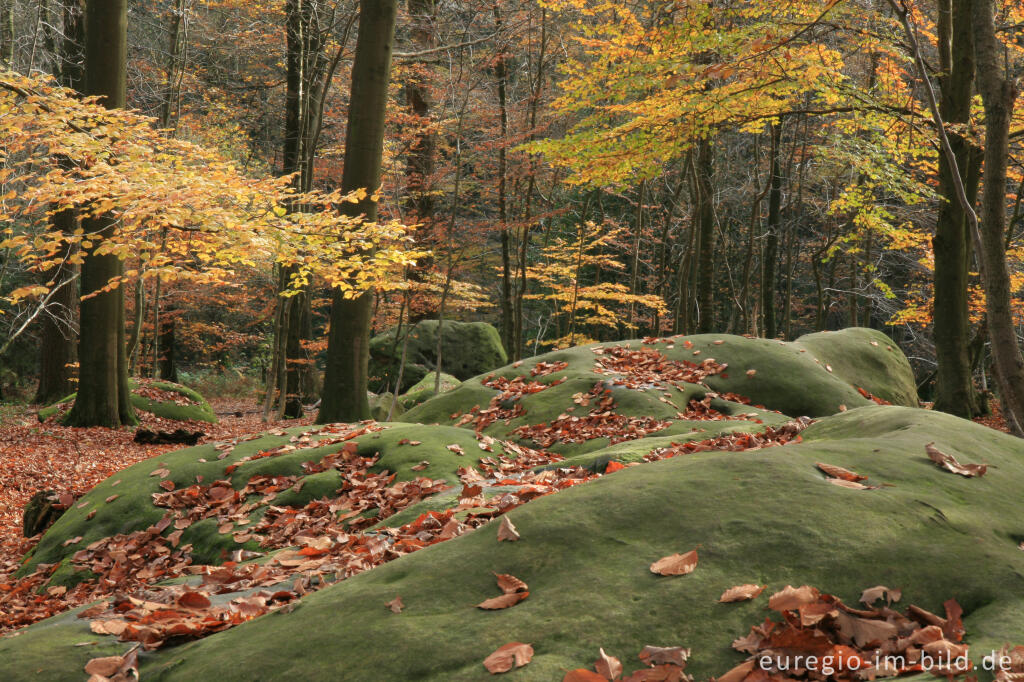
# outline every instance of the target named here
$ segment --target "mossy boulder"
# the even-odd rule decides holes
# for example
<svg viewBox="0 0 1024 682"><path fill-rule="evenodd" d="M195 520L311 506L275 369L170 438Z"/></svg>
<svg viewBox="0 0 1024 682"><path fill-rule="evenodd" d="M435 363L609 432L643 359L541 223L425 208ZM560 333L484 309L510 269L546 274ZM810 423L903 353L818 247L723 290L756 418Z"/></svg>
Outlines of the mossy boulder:
<svg viewBox="0 0 1024 682"><path fill-rule="evenodd" d="M697 680L720 675L744 658L730 644L765 619L768 594L790 585L810 584L856 605L862 589L880 584L903 589L901 607L912 604L941 614L943 601L954 598L964 607L964 625L973 660L1006 643L1024 643L1024 526L1019 513L1019 491L1024 484L1024 442L949 415L911 408L871 405L828 417L804 431L802 443L745 452L703 452L630 468L525 504L509 514L522 536L518 543L496 541L497 521L461 537L419 551L302 598L295 606L195 642L165 647L140 657L142 678L160 680L324 679L342 674L347 679L486 680L482 660L499 646L516 640L533 644L534 660L508 677L521 680L559 680L569 668L590 667L601 647L634 670L638 651L645 645L692 647L689 670ZM7 680L74 679L88 659L129 648L89 632L88 623L65 614L25 629L18 637L0 640ZM504 611L482 611L473 605L496 594L493 572L513 574L530 585L530 598ZM928 442L964 461L989 463L985 477L969 479L939 469L924 453ZM692 575L656 577L647 568L657 558L698 547L700 562ZM854 490L830 485L815 465L818 461L845 467L867 476L876 489ZM741 583L766 584L769 590L751 603L719 604L722 591ZM400 594L405 610L394 615L384 605Z"/></svg>
<svg viewBox="0 0 1024 682"><path fill-rule="evenodd" d="M423 320L411 326L403 326L401 332L394 328L371 339L369 343L371 387L379 384L383 390L393 390L398 374L405 337L408 336L400 394L408 391L437 368L438 320ZM506 364L508 359L497 330L485 322L464 322L445 320L442 326L442 371L462 381Z"/></svg>
<svg viewBox="0 0 1024 682"><path fill-rule="evenodd" d="M161 483L171 480L177 489L196 484L197 478L208 483L227 478L239 490L255 475L298 476L303 483L298 492L287 491L254 507L250 519L259 520L270 505L300 507L313 500L331 496L342 485L336 469L308 476L302 466L307 462L317 462L343 448L341 441L321 446L320 441L336 440L334 427L304 427L268 432L225 449L223 444L210 443L161 455L126 468L97 485L70 508L50 527L20 571L24 575L40 563L54 564L62 562L93 541L116 534L142 530L158 521L167 510L153 505L151 495L162 492ZM361 456L381 455L371 472L393 471L398 481L425 477L458 483L457 469L475 465L483 455L507 454L499 442L493 445L493 452L482 451L472 431L446 426L426 426L399 423L378 425L381 429L353 438ZM221 563L223 550L239 549L232 536L216 533L216 524L204 521L190 526L182 536L182 543L192 543L195 562ZM294 449L273 456L254 458L258 454L276 450L287 445ZM430 464L419 471L410 468L425 460ZM164 478L152 474L160 468L170 471ZM456 455L448 446L457 445L466 455ZM77 542L65 544L71 538L80 538Z"/></svg>
<svg viewBox="0 0 1024 682"><path fill-rule="evenodd" d="M440 389L436 394L434 388L437 372L430 372L422 379L407 390L403 395L399 396L399 401L405 409L410 409L439 393L445 393L455 389L462 383L458 378L444 372L440 372Z"/></svg>
<svg viewBox="0 0 1024 682"><path fill-rule="evenodd" d="M857 388L900 405L917 406L913 375L907 358L879 331L855 328L836 332L805 336L792 343L722 334L682 336L645 343L639 340L574 347L537 356L466 381L448 393L430 399L403 414L401 421L460 425L475 429L476 421L464 421L464 416L488 407L492 399L500 393L493 379L518 377L548 386L543 390L526 394L514 401L523 408L510 419L495 421L482 430L493 437L531 442L516 435L518 428L549 423L563 415L585 416L589 408L577 404L578 397L603 382L610 390L615 412L628 417L651 418L671 422L670 426L651 433L646 438L671 436L702 439L717 436L723 429L755 433L800 416L819 417L874 403ZM678 382L673 385L617 381L622 377L597 368L596 364L609 350L618 348L657 353L667 361L699 363L710 358L729 366L723 372L707 377L703 384ZM728 417L729 421L696 421L678 416L691 400L703 400L710 393L717 393L710 406ZM582 443L556 443L549 448L567 456L596 451L611 445L607 438L595 438ZM554 366L560 369L533 374L537 369ZM748 405L737 401L734 395L750 400Z"/></svg>
<svg viewBox="0 0 1024 682"><path fill-rule="evenodd" d="M159 418L177 421L201 421L215 424L218 420L214 412L203 396L196 391L180 384L166 381L137 381L133 379L128 382L131 390L130 402L135 409L150 413ZM47 407L38 411L37 416L40 421L44 421L69 409L78 394L74 393Z"/></svg>
<svg viewBox="0 0 1024 682"><path fill-rule="evenodd" d="M377 421L386 421L390 419L395 419L404 413L405 409L401 402L397 400L394 394L390 392L386 392L381 394L370 394L368 397L371 418Z"/></svg>

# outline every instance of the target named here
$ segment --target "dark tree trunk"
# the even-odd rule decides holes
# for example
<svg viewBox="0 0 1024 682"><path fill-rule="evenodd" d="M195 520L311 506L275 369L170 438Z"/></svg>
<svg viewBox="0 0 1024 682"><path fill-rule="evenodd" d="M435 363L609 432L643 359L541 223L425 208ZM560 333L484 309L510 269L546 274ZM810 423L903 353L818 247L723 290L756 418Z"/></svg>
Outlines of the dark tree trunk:
<svg viewBox="0 0 1024 682"><path fill-rule="evenodd" d="M713 195L714 150L710 140L703 139L698 142L695 167L695 177L698 204L696 208L699 227L696 296L698 320L697 329L699 333L708 333L714 331L714 265L715 233Z"/></svg>
<svg viewBox="0 0 1024 682"><path fill-rule="evenodd" d="M1007 176L1009 149L1009 132L1016 92L1013 79L1004 72L1002 46L995 32L995 0L973 0L971 13L976 49L978 89L982 97L985 113L984 188L980 228L982 269L986 299L986 309L989 334L1003 412L1009 426L1016 435L1024 436L1024 361L1014 325L1011 284L1005 249Z"/></svg>
<svg viewBox="0 0 1024 682"><path fill-rule="evenodd" d="M164 380L178 382L176 367L176 337L175 332L177 312L173 310L167 310L164 315L159 334L159 345L161 352L158 363L158 377Z"/></svg>
<svg viewBox="0 0 1024 682"><path fill-rule="evenodd" d="M14 0L3 0L0 4L0 65L9 68L13 68L14 52Z"/></svg>
<svg viewBox="0 0 1024 682"><path fill-rule="evenodd" d="M495 75L497 82L501 143L498 152L498 209L501 228L502 278L500 300L502 341L507 353L511 356L515 348L512 292L513 288L511 261L511 237L508 224L507 189L507 154L508 132L507 83L506 46L502 43L495 65ZM503 21L500 9L500 3L494 5L495 31L500 36L503 29Z"/></svg>
<svg viewBox="0 0 1024 682"><path fill-rule="evenodd" d="M781 224L782 177L781 166L781 123L771 125L770 180L767 232L762 262L763 272L761 286L762 327L765 338L775 338L778 333L776 313L776 276L777 254Z"/></svg>
<svg viewBox="0 0 1024 682"><path fill-rule="evenodd" d="M934 409L969 418L978 413L969 355L970 327L968 304L968 290L971 255L970 234L966 215L958 198L950 164L945 155L939 154L939 192L941 198L935 235L932 241L934 256L934 337L938 367ZM940 113L948 124L963 124L969 122L975 70L974 49L970 15L970 2L938 0L938 37L941 74L938 79L941 88ZM980 157L961 134L949 131L949 139L969 202L975 203L978 187L977 171Z"/></svg>
<svg viewBox="0 0 1024 682"><path fill-rule="evenodd" d="M342 187L343 192L367 187L372 196L380 184L386 108L397 7L396 0L360 0L360 22L354 59ZM349 300L336 289L332 302L325 383L321 408L317 418L318 423L361 420L369 417L367 394L367 372L369 335L372 318L373 294L367 293ZM377 220L377 205L371 195L357 204L345 203L342 209L348 215L363 215L368 223Z"/></svg>
<svg viewBox="0 0 1024 682"><path fill-rule="evenodd" d="M137 422L129 402L124 326L123 286L102 292L110 282L123 274L123 264L115 254L97 255L95 250L102 241L114 238L117 224L112 216L103 215L82 219L85 235L92 235L92 246L87 250L82 266L82 294L79 347L79 377L77 397L66 421L74 426L101 426L114 427ZM100 95L100 103L108 109L124 108L126 99L126 46L127 0L90 0L86 7L85 78L85 95Z"/></svg>
<svg viewBox="0 0 1024 682"><path fill-rule="evenodd" d="M45 274L45 280L60 288L52 299L40 328L40 381L34 401L41 404L51 403L68 395L74 390L69 364L74 361L75 321L78 297L78 285L71 282L75 275L76 268L65 260L72 254L68 249L62 254L65 264ZM84 25L80 0L65 0L63 7L64 38L54 64L54 75L63 86L81 91L84 87ZM70 208L55 212L51 218L51 230L71 235L78 226L77 211ZM66 159L57 159L58 163L68 164Z"/></svg>

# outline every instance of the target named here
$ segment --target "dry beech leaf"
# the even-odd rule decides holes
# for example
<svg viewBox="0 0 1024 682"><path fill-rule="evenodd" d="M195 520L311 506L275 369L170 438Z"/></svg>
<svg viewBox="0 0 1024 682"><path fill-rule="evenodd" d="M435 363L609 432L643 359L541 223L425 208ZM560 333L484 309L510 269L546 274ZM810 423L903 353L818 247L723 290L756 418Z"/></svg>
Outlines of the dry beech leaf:
<svg viewBox="0 0 1024 682"><path fill-rule="evenodd" d="M393 613L401 613L404 607L404 604L400 596L396 595L394 599L389 602L385 604Z"/></svg>
<svg viewBox="0 0 1024 682"><path fill-rule="evenodd" d="M106 498L105 503L109 503L117 499L120 495L119 494L115 494Z"/></svg>
<svg viewBox="0 0 1024 682"><path fill-rule="evenodd" d="M411 466L411 470L416 471L421 471L427 468L431 463L427 460L422 460L419 464Z"/></svg>
<svg viewBox="0 0 1024 682"><path fill-rule="evenodd" d="M165 468L159 468L148 474L151 476L158 476L163 478L170 474L169 470Z"/></svg>
<svg viewBox="0 0 1024 682"><path fill-rule="evenodd" d="M529 592L513 592L486 600L477 605L478 608L486 610L498 610L508 608L520 602L529 596Z"/></svg>
<svg viewBox="0 0 1024 682"><path fill-rule="evenodd" d="M691 650L682 646L670 647L659 647L648 645L641 650L637 657L647 665L658 665L667 664L681 667L685 667L689 657Z"/></svg>
<svg viewBox="0 0 1024 682"><path fill-rule="evenodd" d="M967 477L979 477L985 474L987 470L987 465L983 464L961 464L954 456L944 453L936 448L933 442L925 445L926 452L931 460L940 466L951 472Z"/></svg>
<svg viewBox="0 0 1024 682"><path fill-rule="evenodd" d="M769 601L769 608L779 612L799 609L800 607L817 601L820 595L820 591L811 586L802 586L797 588L787 585L784 589L770 596Z"/></svg>
<svg viewBox="0 0 1024 682"><path fill-rule="evenodd" d="M596 672L608 680L614 680L621 675L623 668L619 659L607 655L601 647L599 650L599 659L593 664Z"/></svg>
<svg viewBox="0 0 1024 682"><path fill-rule="evenodd" d="M498 586L505 594L509 594L517 592L524 592L528 590L528 585L523 581L509 574L500 574L494 573Z"/></svg>
<svg viewBox="0 0 1024 682"><path fill-rule="evenodd" d="M846 638L861 647L871 646L879 646L887 640L897 637L899 629L891 623L878 620L861 618L839 611L835 617L837 629Z"/></svg>
<svg viewBox="0 0 1024 682"><path fill-rule="evenodd" d="M766 585L759 586L755 584L741 584L728 589L720 596L719 603L730 603L751 600L757 597L766 589Z"/></svg>
<svg viewBox="0 0 1024 682"><path fill-rule="evenodd" d="M531 645L519 642L512 642L498 648L484 660L483 664L487 670L493 674L502 673L528 664L532 659L534 651Z"/></svg>
<svg viewBox="0 0 1024 682"><path fill-rule="evenodd" d="M880 585L874 587L865 589L862 593L860 600L863 603L870 605L880 599L885 598L887 603L898 602L902 595L901 590L897 589L893 589Z"/></svg>
<svg viewBox="0 0 1024 682"><path fill-rule="evenodd" d="M695 568L698 562L698 557L697 550L692 550L684 554L675 554L664 557L655 562L650 565L650 571L653 573L666 576L673 575L683 575L691 573Z"/></svg>
<svg viewBox="0 0 1024 682"><path fill-rule="evenodd" d="M715 682L742 682L754 669L755 661L746 661L733 668L718 678L714 678Z"/></svg>
<svg viewBox="0 0 1024 682"><path fill-rule="evenodd" d="M451 444L446 446L446 450L447 449L455 454L460 456L465 455L465 451L460 445L456 444Z"/></svg>
<svg viewBox="0 0 1024 682"><path fill-rule="evenodd" d="M750 369L746 371L746 376L751 377L755 376L758 370L754 369Z"/></svg>
<svg viewBox="0 0 1024 682"><path fill-rule="evenodd" d="M863 484L858 482L835 478L828 478L827 481L832 484L841 487L857 490L870 490L874 488Z"/></svg>
<svg viewBox="0 0 1024 682"><path fill-rule="evenodd" d="M105 657L91 659L85 666L84 671L91 675L98 675L104 677L111 677L119 671L123 661L122 655Z"/></svg>
<svg viewBox="0 0 1024 682"><path fill-rule="evenodd" d="M568 671L562 679L562 682L607 682L608 678L588 669L579 668L577 669Z"/></svg>
<svg viewBox="0 0 1024 682"><path fill-rule="evenodd" d="M818 462L815 466L829 477L855 482L860 481L867 480L868 477L856 473L847 469L829 464Z"/></svg>
<svg viewBox="0 0 1024 682"><path fill-rule="evenodd" d="M520 539L520 535L508 516L503 516L497 534L498 541L516 541Z"/></svg>

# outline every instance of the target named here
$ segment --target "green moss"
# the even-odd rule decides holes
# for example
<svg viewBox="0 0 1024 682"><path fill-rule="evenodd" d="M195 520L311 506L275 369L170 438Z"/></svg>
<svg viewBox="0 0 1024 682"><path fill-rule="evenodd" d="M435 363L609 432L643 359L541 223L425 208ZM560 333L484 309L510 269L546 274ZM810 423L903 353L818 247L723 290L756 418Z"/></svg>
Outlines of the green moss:
<svg viewBox="0 0 1024 682"><path fill-rule="evenodd" d="M803 444L742 453L700 453L633 468L531 503L510 513L523 538L517 543L498 543L495 523L455 540L430 547L310 596L289 614L279 613L185 646L156 651L143 667L147 680L256 679L271 671L273 679L317 679L343 668L354 679L478 680L483 678L482 659L511 639L533 643L536 653L532 663L513 674L515 679L556 680L567 669L591 664L599 647L631 664L644 644L692 646L691 671L699 680L722 672L743 658L729 644L765 618L765 596L751 603L724 605L716 602L723 590L741 582L763 582L773 591L788 585L813 584L855 604L862 588L881 583L903 588L903 601L941 612L941 603L952 596L964 606L968 641L976 652L1024 639L1024 556L1009 537L1020 530L1016 500L1024 475L1024 452L1019 441L949 417L899 408L868 407L822 421L816 438ZM923 456L923 444L933 440L968 459L981 446L996 469L985 478L969 480L941 471ZM509 610L485 613L472 605L495 594L492 571L515 574L530 585L531 597ZM818 460L846 466L892 487L857 492L829 485L813 465ZM689 577L665 578L652 575L647 566L662 555L699 547L700 565ZM398 593L407 607L402 614L391 614L383 605ZM401 641L401 656L381 643Z"/></svg>
<svg viewBox="0 0 1024 682"><path fill-rule="evenodd" d="M410 409L435 395L434 386L437 373L431 372L418 382L409 388L407 392L399 397L400 404L406 409ZM461 383L457 378L442 371L440 377L440 393L448 392L458 387Z"/></svg>
<svg viewBox="0 0 1024 682"><path fill-rule="evenodd" d="M153 401L133 391L139 385L133 380L129 380L133 392L129 400L135 409L151 413L157 417L177 421L200 421L217 423L217 417L208 403L198 392L182 385L164 381L154 381L147 384L152 387L182 395L191 402L187 405L180 405L172 401ZM36 414L39 420L44 421L56 415L62 407L74 401L78 394L74 393L41 410Z"/></svg>

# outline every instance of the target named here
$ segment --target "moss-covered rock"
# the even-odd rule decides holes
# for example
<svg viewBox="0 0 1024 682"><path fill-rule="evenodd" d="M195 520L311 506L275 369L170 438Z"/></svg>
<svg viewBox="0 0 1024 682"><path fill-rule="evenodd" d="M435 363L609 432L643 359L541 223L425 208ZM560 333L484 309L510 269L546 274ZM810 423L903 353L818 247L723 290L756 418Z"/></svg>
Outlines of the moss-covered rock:
<svg viewBox="0 0 1024 682"><path fill-rule="evenodd" d="M403 395L399 396L399 400L404 409L409 409L436 395L434 388L437 372L430 372L422 379L407 390ZM440 372L439 393L445 393L455 389L461 384L460 380L446 372Z"/></svg>
<svg viewBox="0 0 1024 682"><path fill-rule="evenodd" d="M238 443L226 451L211 443L173 452L130 466L94 487L55 522L40 541L20 573L28 573L39 563L57 564L100 538L141 530L159 521L167 510L153 505L151 495L162 492L160 483L171 480L179 490L201 480L208 483L229 478L234 488L239 490L254 476L298 476L303 482L299 492L285 492L270 502L262 502L254 508L251 519L258 520L270 505L302 507L314 498L331 497L340 485L335 470L307 476L302 464L319 461L343 448L341 441L321 446L320 440L335 440L334 426L322 427L298 427L266 433ZM482 451L473 432L448 426L429 427L401 423L380 425L381 429L353 439L361 456L381 455L371 472L392 471L399 481L425 477L458 483L457 468L475 465L483 455L506 454L499 443L494 444L492 453ZM189 527L182 536L182 543L192 543L195 562L221 563L222 551L238 549L231 535L216 533L216 524L200 522ZM289 450L266 458L254 456L289 445ZM457 444L466 455L457 455L447 446ZM153 472L164 468L170 472L166 477L155 476ZM426 460L430 464L419 471L410 468ZM66 540L78 537L79 541L65 545Z"/></svg>
<svg viewBox="0 0 1024 682"><path fill-rule="evenodd" d="M381 394L370 394L368 397L371 418L378 421L386 421L390 419L396 419L404 413L405 409L401 402L397 400L394 394L390 392L386 392Z"/></svg>
<svg viewBox="0 0 1024 682"><path fill-rule="evenodd" d="M303 598L290 612L279 612L192 643L166 647L141 657L143 678L158 680L324 679L342 674L347 679L481 680L487 677L481 661L500 645L516 640L533 644L534 661L508 675L521 680L559 680L566 670L591 665L600 647L635 669L637 652L646 644L692 647L689 670L698 680L720 674L744 658L729 645L766 617L766 595L787 585L811 584L855 604L863 588L883 584L903 589L902 605L912 603L941 614L943 601L955 597L964 608L965 638L977 658L1005 642L1024 642L1024 553L1016 547L1024 535L1017 502L1024 479L1024 442L940 412L870 405L826 418L804 431L803 443L746 452L704 452L631 468L534 501L510 513L523 539L514 543L496 542L497 522L462 537L427 548ZM112 639L90 634L87 624L66 614L28 628L17 638L0 640L0 656L9 679L73 679L90 657L110 653ZM492 572L511 573L529 584L531 596L511 609L484 612L473 605L496 594ZM965 461L985 461L992 467L983 478L965 479L934 466L923 446L934 441L939 448ZM659 557L696 548L701 559L693 574L679 577L654 576L647 567ZM814 463L839 465L868 476L874 490L853 490L829 485ZM720 604L717 599L728 586L754 582L768 585L768 592L750 603ZM400 594L406 610L394 615L383 605ZM96 640L103 650L73 645Z"/></svg>
<svg viewBox="0 0 1024 682"><path fill-rule="evenodd" d="M405 352L405 368L399 393L404 393L437 368L437 337L439 324L437 320L424 320L411 327L404 326L400 336L395 328L371 339L369 347L371 384L381 384L383 390L393 389L397 378L406 333L408 337ZM497 330L485 322L464 322L445 320L442 326L442 371L464 380L504 365L508 359Z"/></svg>
<svg viewBox="0 0 1024 682"><path fill-rule="evenodd" d="M199 393L185 386L171 382L146 380L141 382L133 379L129 381L131 391L130 401L135 409L150 413L159 418L180 421L202 421L210 423L217 423L217 417L208 403ZM41 410L37 414L39 420L44 421L63 412L73 404L77 394L74 393Z"/></svg>

